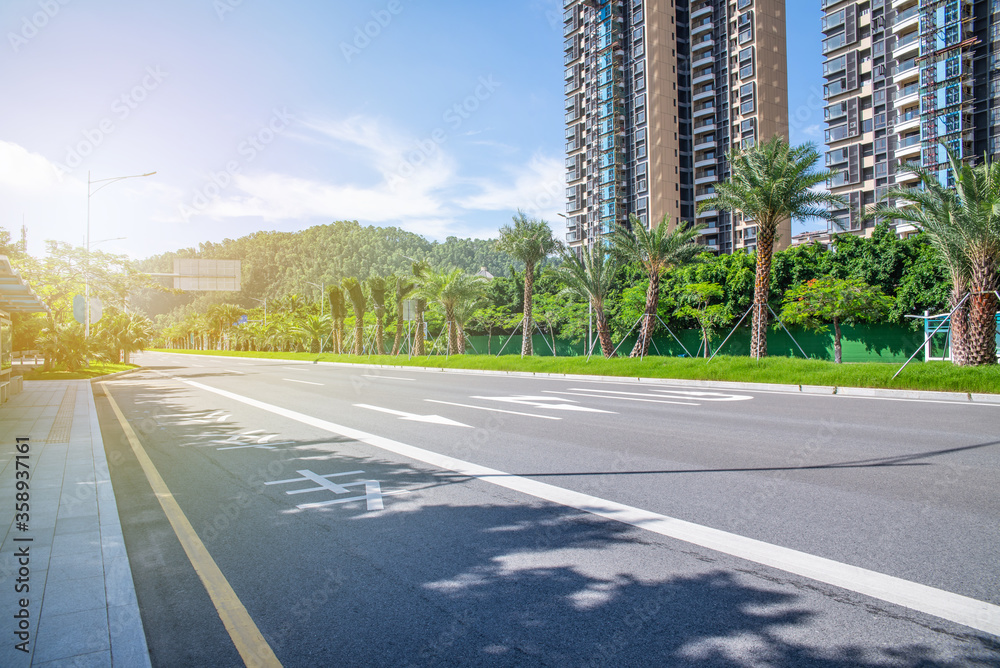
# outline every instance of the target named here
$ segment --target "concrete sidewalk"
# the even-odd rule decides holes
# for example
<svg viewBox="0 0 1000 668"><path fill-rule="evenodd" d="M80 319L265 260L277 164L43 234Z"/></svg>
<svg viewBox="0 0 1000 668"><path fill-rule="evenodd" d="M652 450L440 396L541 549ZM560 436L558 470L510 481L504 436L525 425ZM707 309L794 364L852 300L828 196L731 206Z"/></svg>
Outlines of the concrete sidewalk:
<svg viewBox="0 0 1000 668"><path fill-rule="evenodd" d="M4 532L0 558L0 666L150 666L149 657L93 397L90 381L25 381L23 391L0 408L0 521ZM16 438L30 437L27 461L29 475L27 528L17 526L24 517L15 517L17 473ZM27 599L27 623L17 619L23 612L21 599ZM27 635L26 653L16 648ZM15 588L26 583L29 589L18 594ZM16 634L25 624L27 633L19 638ZM18 556L27 548L29 557Z"/></svg>

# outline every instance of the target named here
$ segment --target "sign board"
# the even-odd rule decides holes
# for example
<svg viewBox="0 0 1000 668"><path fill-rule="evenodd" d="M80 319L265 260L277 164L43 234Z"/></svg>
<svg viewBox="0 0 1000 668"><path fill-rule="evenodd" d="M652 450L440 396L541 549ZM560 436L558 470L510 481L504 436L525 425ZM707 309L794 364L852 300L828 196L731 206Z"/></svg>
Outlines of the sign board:
<svg viewBox="0 0 1000 668"><path fill-rule="evenodd" d="M234 323L232 324L235 326L239 326L244 325L248 323L248 317L247 315L243 315Z"/></svg>
<svg viewBox="0 0 1000 668"><path fill-rule="evenodd" d="M96 296L90 298L90 321L92 324L100 321L103 315L103 306L101 300Z"/></svg>
<svg viewBox="0 0 1000 668"><path fill-rule="evenodd" d="M241 291L241 260L233 260L174 259L173 285L174 289L189 291Z"/></svg>
<svg viewBox="0 0 1000 668"><path fill-rule="evenodd" d="M403 321L416 321L417 304L415 299L402 300Z"/></svg>
<svg viewBox="0 0 1000 668"><path fill-rule="evenodd" d="M84 295L76 294L73 299L73 313L74 319L81 324L86 324L86 300Z"/></svg>

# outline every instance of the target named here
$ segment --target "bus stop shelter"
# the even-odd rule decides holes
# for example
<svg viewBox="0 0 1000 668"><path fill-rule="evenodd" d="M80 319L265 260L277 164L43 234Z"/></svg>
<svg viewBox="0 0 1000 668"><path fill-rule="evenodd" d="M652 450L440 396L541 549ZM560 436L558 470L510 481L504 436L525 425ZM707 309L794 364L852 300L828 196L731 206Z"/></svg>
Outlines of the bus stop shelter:
<svg viewBox="0 0 1000 668"><path fill-rule="evenodd" d="M12 266L7 256L0 255L0 404L4 403L13 395L21 391L21 376L12 377L13 357L13 328L10 316L13 313L21 313L50 312L48 308L20 275Z"/></svg>

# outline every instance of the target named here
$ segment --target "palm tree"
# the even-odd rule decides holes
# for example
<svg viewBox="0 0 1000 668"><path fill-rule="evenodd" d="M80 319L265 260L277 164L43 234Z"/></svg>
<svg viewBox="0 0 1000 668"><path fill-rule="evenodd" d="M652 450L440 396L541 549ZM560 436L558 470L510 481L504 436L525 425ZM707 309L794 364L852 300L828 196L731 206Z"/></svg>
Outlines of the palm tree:
<svg viewBox="0 0 1000 668"><path fill-rule="evenodd" d="M414 355L421 356L425 354L424 337L424 313L427 303L427 299L417 293L416 304L415 323L414 346ZM415 289L419 289L422 285L427 275L431 273L429 265L424 261L417 261L412 264L411 268L415 281Z"/></svg>
<svg viewBox="0 0 1000 668"><path fill-rule="evenodd" d="M638 263L648 276L649 282L647 290L643 320L639 336L630 356L638 357L647 355L653 331L655 327L660 291L660 282L663 274L673 268L692 262L703 248L695 242L703 226L689 226L685 221L671 231L665 215L656 227L648 230L634 214L630 216L631 230L620 225L610 237L612 251L622 263Z"/></svg>
<svg viewBox="0 0 1000 668"><path fill-rule="evenodd" d="M513 226L508 225L500 228L500 236L496 246L497 250L507 253L525 264L524 307L522 355L532 355L532 334L534 330L532 319L532 298L535 266L548 256L561 250L562 244L555 239L548 223L538 219L529 219L521 210L513 218Z"/></svg>
<svg viewBox="0 0 1000 668"><path fill-rule="evenodd" d="M941 184L936 173L928 171L916 164L905 164L901 169L918 175L922 189L893 188L886 197L909 202L902 206L878 206L873 215L909 222L926 232L944 260L952 279L951 306L955 312L951 317L952 360L959 365L997 364L996 327L998 268L1000 261L1000 166L987 155L981 164L974 166L964 164L951 150L947 148L951 173L955 180L954 187L947 187Z"/></svg>
<svg viewBox="0 0 1000 668"><path fill-rule="evenodd" d="M426 301L434 301L440 304L444 311L448 336L447 350L449 355L458 354L465 351L458 348L458 324L454 313L466 302L472 301L481 296L485 279L479 276L467 274L463 269L454 269L450 271L428 271L424 273L422 282L418 292Z"/></svg>
<svg viewBox="0 0 1000 668"><path fill-rule="evenodd" d="M596 316L597 322L597 333L604 357L610 357L615 354L609 326L604 309L604 303L610 291L618 265L615 256L609 254L607 245L603 240L599 240L587 249L583 249L581 256L572 251L566 251L562 254L563 262L557 270L557 275L565 285L564 292L589 302Z"/></svg>
<svg viewBox="0 0 1000 668"><path fill-rule="evenodd" d="M353 277L349 277L342 280L341 284L350 299L355 316L354 339L354 348L353 353L361 356L364 352L364 343L363 339L364 329L364 315L366 310L367 302L362 286L358 279Z"/></svg>
<svg viewBox="0 0 1000 668"><path fill-rule="evenodd" d="M386 281L384 278L375 276L368 279L367 283L372 302L374 303L374 309L376 317L376 328L374 348L376 354L381 355L385 355L384 342L384 325L385 307Z"/></svg>
<svg viewBox="0 0 1000 668"><path fill-rule="evenodd" d="M332 346L336 354L342 354L344 351L344 321L346 317L346 309L344 293L339 286L333 285L328 287L327 293L331 311L332 325Z"/></svg>
<svg viewBox="0 0 1000 668"><path fill-rule="evenodd" d="M404 325L403 302L411 296L416 288L416 284L413 279L403 274L394 277L391 282L394 288L396 311L397 316L395 336L391 355L398 355L401 347Z"/></svg>
<svg viewBox="0 0 1000 668"><path fill-rule="evenodd" d="M463 353L467 348L467 339L465 333L466 325L478 309L484 306L487 302L485 295L481 293L481 285L479 292L470 298L457 303L454 310L454 318L457 330L457 349Z"/></svg>
<svg viewBox="0 0 1000 668"><path fill-rule="evenodd" d="M107 315L97 324L95 338L103 347L103 357L108 361L130 364L130 353L143 350L149 346L155 335L152 322L144 315L134 312L123 312L115 310Z"/></svg>
<svg viewBox="0 0 1000 668"><path fill-rule="evenodd" d="M729 158L731 169L730 180L715 185L715 197L699 204L698 212L717 209L741 213L744 219L755 221L757 229L756 272L752 327L751 356L759 358L767 355L767 329L771 266L778 225L789 218L798 219L814 217L834 221L833 207L842 208L848 206L844 198L826 191L813 190L837 173L832 170L814 170L821 155L811 143L791 147L779 134L767 142L742 150L734 149Z"/></svg>
<svg viewBox="0 0 1000 668"><path fill-rule="evenodd" d="M323 349L323 340L329 331L332 323L332 317L328 315L317 315L311 314L300 320L293 326L291 331L301 337L307 343L310 353L314 344L318 345L320 353Z"/></svg>

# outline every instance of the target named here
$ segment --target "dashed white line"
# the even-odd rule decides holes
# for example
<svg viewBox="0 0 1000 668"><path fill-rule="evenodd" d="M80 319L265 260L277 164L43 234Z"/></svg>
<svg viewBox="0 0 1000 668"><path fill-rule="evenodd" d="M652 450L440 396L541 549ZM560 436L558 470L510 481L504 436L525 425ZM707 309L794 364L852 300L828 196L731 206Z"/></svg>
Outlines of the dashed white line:
<svg viewBox="0 0 1000 668"><path fill-rule="evenodd" d="M617 396L611 396L587 392L571 392L543 390L545 393L561 395L582 396L598 399L606 399L628 401L633 401L664 404L669 404L689 406L700 406L698 403L656 399L645 399L633 397Z"/></svg>
<svg viewBox="0 0 1000 668"><path fill-rule="evenodd" d="M388 376L369 374L362 374L362 377L380 379L387 379L409 381L414 381L414 378L396 377L392 376Z"/></svg>
<svg viewBox="0 0 1000 668"><path fill-rule="evenodd" d="M551 420L561 420L561 417L534 414L508 410L452 402L429 399L425 399L425 401L435 403L494 412L533 417Z"/></svg>
<svg viewBox="0 0 1000 668"><path fill-rule="evenodd" d="M308 381L299 380L295 379L283 378L281 379L290 382L292 382L304 384L308 384L318 386L323 386L323 383L319 383Z"/></svg>

